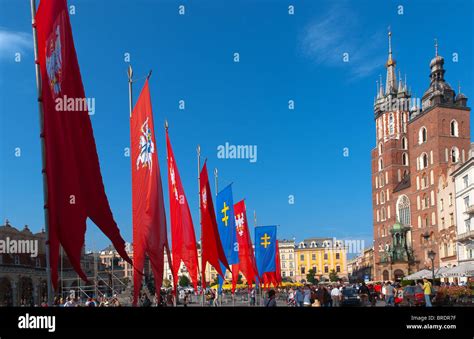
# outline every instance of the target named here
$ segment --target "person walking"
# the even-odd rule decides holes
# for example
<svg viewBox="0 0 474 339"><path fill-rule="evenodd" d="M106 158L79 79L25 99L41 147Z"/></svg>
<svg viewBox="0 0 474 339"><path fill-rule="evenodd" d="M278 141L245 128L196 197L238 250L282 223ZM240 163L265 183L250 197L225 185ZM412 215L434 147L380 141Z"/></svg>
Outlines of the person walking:
<svg viewBox="0 0 474 339"><path fill-rule="evenodd" d="M332 305L334 307L338 307L340 306L341 294L342 294L339 288L339 286L335 286L331 289L331 293Z"/></svg>
<svg viewBox="0 0 474 339"><path fill-rule="evenodd" d="M391 283L390 281L387 281L385 285L385 298L386 306L394 306L394 288Z"/></svg>
<svg viewBox="0 0 474 339"><path fill-rule="evenodd" d="M301 287L298 287L297 291L296 292L296 306L299 307L303 307L304 299L304 295Z"/></svg>
<svg viewBox="0 0 474 339"><path fill-rule="evenodd" d="M432 290L432 286L430 282L429 282L427 278L423 278L423 289L425 300L425 306L428 307L432 307L431 298Z"/></svg>
<svg viewBox="0 0 474 339"><path fill-rule="evenodd" d="M304 289L303 298L303 306L306 307L311 307L312 303L311 302L311 291L308 285L306 285Z"/></svg>
<svg viewBox="0 0 474 339"><path fill-rule="evenodd" d="M276 299L276 294L275 290L271 289L267 294L267 298L264 305L266 307L275 307L277 306Z"/></svg>
<svg viewBox="0 0 474 339"><path fill-rule="evenodd" d="M362 282L362 283L358 291L360 298L362 306L366 306L367 305L368 297L370 293L370 292L365 282Z"/></svg>

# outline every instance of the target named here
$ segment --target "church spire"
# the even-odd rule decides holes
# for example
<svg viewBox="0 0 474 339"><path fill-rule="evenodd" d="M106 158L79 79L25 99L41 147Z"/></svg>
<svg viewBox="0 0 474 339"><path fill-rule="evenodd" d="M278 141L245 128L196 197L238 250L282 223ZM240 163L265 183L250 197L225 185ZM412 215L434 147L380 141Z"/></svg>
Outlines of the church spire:
<svg viewBox="0 0 474 339"><path fill-rule="evenodd" d="M386 65L387 70L386 85L385 90L387 95L388 94L395 93L397 89L396 84L396 78L395 71L396 61L393 59L392 54L392 43L391 41L392 33L389 26L388 35L388 43L389 47L388 54L388 59Z"/></svg>

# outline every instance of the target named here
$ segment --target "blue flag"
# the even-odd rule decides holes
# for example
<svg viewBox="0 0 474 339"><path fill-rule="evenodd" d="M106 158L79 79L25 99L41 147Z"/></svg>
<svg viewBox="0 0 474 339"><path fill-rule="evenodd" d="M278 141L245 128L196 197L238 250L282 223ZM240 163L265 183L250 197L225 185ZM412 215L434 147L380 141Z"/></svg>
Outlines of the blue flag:
<svg viewBox="0 0 474 339"><path fill-rule="evenodd" d="M227 261L229 265L233 265L239 263L239 256L237 239L236 234L235 222L233 205L232 188L230 184L219 193L218 194L216 200L216 216L220 238ZM219 292L221 291L223 280L219 274ZM222 271L225 272L225 267L221 264Z"/></svg>
<svg viewBox="0 0 474 339"><path fill-rule="evenodd" d="M277 230L277 226L261 226L255 228L255 240L254 244L255 248L255 256L258 273L260 278L262 277L265 272L276 272L276 250Z"/></svg>

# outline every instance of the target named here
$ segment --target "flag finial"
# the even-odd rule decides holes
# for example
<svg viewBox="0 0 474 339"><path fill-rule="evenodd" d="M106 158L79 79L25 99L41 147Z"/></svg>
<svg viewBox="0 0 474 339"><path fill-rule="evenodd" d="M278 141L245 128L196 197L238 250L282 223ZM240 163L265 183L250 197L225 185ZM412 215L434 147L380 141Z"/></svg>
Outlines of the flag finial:
<svg viewBox="0 0 474 339"><path fill-rule="evenodd" d="M168 126L169 128L168 123L168 122L166 119L164 125L166 131L168 131Z"/></svg>

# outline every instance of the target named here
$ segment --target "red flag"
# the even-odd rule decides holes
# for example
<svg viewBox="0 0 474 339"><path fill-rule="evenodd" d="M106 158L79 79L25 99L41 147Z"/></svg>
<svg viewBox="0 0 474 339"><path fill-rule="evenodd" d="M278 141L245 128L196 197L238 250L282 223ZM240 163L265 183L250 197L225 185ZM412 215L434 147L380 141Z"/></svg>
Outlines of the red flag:
<svg viewBox="0 0 474 339"><path fill-rule="evenodd" d="M207 165L205 162L199 177L200 183L200 200L202 224L201 227L201 248L202 276L202 288L206 289L205 272L206 264L208 263L213 266L218 273L224 278L220 263L230 270L221 242L217 227L216 219L208 177Z"/></svg>
<svg viewBox="0 0 474 339"><path fill-rule="evenodd" d="M281 271L281 266L280 259L279 246L278 239L276 242L276 263L275 282L275 287L280 286L282 282Z"/></svg>
<svg viewBox="0 0 474 339"><path fill-rule="evenodd" d="M140 290L142 277L140 273L143 271L145 257L146 253L150 259L153 271L155 284L158 291L162 285L164 265L164 249L169 253L166 224L166 219L161 178L157 154L152 109L148 79L147 79L132 114L130 121L132 172L133 240L133 260L135 269L134 276L134 306L137 302ZM171 263L169 255L167 262Z"/></svg>
<svg viewBox="0 0 474 339"><path fill-rule="evenodd" d="M249 286L255 281L256 273L257 272L256 267L252 244L247 222L245 204L244 200L234 204L235 224L236 224L237 238L239 249L239 265L237 269L233 269L233 288L235 288L235 284L238 278L239 269L245 277Z"/></svg>
<svg viewBox="0 0 474 339"><path fill-rule="evenodd" d="M47 179L50 258L53 287L57 287L59 246L63 247L73 267L82 279L87 280L80 264L81 253L84 243L87 216L93 221L111 241L121 256L127 261L132 262L125 251L125 243L113 218L103 185L93 132L89 116L69 19L66 0L42 0L35 19L38 39L38 59L42 82L41 98L44 114L45 168Z"/></svg>
<svg viewBox="0 0 474 339"><path fill-rule="evenodd" d="M176 293L178 282L178 275L182 261L189 272L195 291L197 291L198 267L196 240L193 224L188 203L184 191L178 170L173 152L169 138L168 132L166 132L168 157L168 181L170 209L172 244L174 288Z"/></svg>
<svg viewBox="0 0 474 339"><path fill-rule="evenodd" d="M282 280L281 278L281 274L280 259L279 252L278 239L276 242L276 254L275 258L276 264L276 271L270 272L265 272L263 275L263 283L266 289L267 288L271 285L272 283L274 287L276 287L280 285Z"/></svg>

